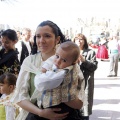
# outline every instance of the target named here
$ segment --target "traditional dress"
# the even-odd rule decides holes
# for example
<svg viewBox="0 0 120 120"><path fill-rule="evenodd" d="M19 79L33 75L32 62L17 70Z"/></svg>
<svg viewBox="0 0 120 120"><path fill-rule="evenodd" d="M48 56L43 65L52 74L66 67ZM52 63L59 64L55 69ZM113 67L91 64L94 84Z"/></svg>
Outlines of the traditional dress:
<svg viewBox="0 0 120 120"><path fill-rule="evenodd" d="M98 48L97 55L96 53L96 58L98 58L102 60L107 59L108 59L108 51L105 45L100 45Z"/></svg>

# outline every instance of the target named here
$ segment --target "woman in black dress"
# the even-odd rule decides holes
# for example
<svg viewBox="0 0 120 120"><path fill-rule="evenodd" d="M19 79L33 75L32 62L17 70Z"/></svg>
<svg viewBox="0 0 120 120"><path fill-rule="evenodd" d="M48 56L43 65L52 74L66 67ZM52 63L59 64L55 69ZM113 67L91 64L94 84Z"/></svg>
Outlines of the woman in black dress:
<svg viewBox="0 0 120 120"><path fill-rule="evenodd" d="M86 99L88 103L89 104L87 104L80 110L82 118L82 120L89 120L89 117L92 113L93 100L94 90L94 73L97 68L98 61L97 63L96 58L96 54L94 50L90 49L89 48L87 41L87 40L86 36L80 33L78 33L75 38L74 41L80 48L80 68L83 73L85 80L85 89Z"/></svg>

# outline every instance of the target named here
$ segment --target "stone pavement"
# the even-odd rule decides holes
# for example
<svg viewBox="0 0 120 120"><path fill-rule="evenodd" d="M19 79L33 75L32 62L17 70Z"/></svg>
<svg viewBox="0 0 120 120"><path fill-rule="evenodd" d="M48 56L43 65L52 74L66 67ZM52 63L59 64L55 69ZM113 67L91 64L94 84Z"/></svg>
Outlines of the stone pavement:
<svg viewBox="0 0 120 120"><path fill-rule="evenodd" d="M109 78L107 77L109 70L108 72L109 68L109 61L99 61L98 66L98 68L95 73L95 81L94 98L93 113L90 117L90 120L120 120L120 63L119 61L118 76L116 77L109 77Z"/></svg>

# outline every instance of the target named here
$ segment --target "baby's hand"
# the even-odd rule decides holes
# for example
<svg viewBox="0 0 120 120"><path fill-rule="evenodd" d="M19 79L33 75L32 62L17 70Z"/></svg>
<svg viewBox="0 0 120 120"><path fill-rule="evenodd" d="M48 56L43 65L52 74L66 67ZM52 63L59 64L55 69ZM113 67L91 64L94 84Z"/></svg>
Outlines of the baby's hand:
<svg viewBox="0 0 120 120"><path fill-rule="evenodd" d="M46 73L47 70L44 68L42 68L41 71L42 73Z"/></svg>

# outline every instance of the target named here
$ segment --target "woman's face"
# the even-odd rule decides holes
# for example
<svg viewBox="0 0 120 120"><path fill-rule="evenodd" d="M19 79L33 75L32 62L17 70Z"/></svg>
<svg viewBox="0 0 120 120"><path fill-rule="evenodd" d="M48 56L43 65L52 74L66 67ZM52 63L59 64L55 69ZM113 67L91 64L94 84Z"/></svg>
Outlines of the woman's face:
<svg viewBox="0 0 120 120"><path fill-rule="evenodd" d="M84 43L84 39L83 41L82 37L78 36L80 37L76 37L75 39L75 43L80 47L83 47Z"/></svg>
<svg viewBox="0 0 120 120"><path fill-rule="evenodd" d="M40 27L37 28L36 33L36 41L39 52L40 50L42 53L46 53L47 54L55 52L54 50L56 45L59 41L60 39L59 40L60 37L55 38L55 34L53 33L52 28L47 25L46 26Z"/></svg>
<svg viewBox="0 0 120 120"><path fill-rule="evenodd" d="M15 45L15 43L18 41L13 41L9 39L7 38L9 37L3 36L1 39L2 43L2 46L6 49L4 50L8 51L12 49L14 49Z"/></svg>

